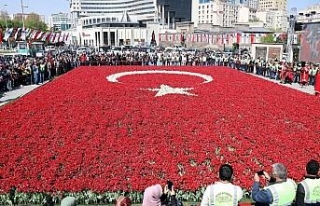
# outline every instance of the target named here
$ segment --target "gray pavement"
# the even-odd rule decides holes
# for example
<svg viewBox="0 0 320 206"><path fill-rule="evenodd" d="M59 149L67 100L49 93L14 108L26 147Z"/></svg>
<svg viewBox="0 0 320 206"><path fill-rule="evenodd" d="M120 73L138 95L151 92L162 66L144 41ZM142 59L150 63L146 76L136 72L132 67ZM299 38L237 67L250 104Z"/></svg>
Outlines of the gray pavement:
<svg viewBox="0 0 320 206"><path fill-rule="evenodd" d="M257 75L253 74L250 75L252 75L263 79L267 81L270 81L283 86L293 89L306 93L307 93L311 95L315 95L314 88L314 86L306 86L300 87L302 86L297 83L292 83L291 85L289 84L282 84L281 85L280 80L276 80L272 79Z"/></svg>
<svg viewBox="0 0 320 206"><path fill-rule="evenodd" d="M26 85L28 86L23 86L19 88L4 93L0 93L0 107L10 102L19 98L35 89L41 86L42 85Z"/></svg>
<svg viewBox="0 0 320 206"><path fill-rule="evenodd" d="M27 86L23 86L20 88L7 92L3 94L0 94L0 107L10 102L19 98L28 93L41 86L43 85L29 85ZM280 84L279 80L277 80L266 78L262 76L258 76L254 74L250 74L252 75L263 79L267 81L270 81L289 88L293 89L310 94L310 95L314 95L314 87L312 86L301 87L298 83L293 83L292 85L288 84Z"/></svg>

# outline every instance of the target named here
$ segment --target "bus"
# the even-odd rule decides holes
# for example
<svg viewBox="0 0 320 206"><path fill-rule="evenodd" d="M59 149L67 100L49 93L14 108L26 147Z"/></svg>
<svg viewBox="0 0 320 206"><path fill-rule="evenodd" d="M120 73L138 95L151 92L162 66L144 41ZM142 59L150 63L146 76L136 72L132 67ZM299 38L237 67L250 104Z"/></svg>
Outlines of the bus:
<svg viewBox="0 0 320 206"><path fill-rule="evenodd" d="M19 54L23 56L30 56L29 46L28 46L27 42L23 41L19 42L21 41L17 42L16 51Z"/></svg>
<svg viewBox="0 0 320 206"><path fill-rule="evenodd" d="M19 41L17 42L16 51L17 53L23 56L30 56L35 57L37 52L41 52L45 50L45 47L43 42L33 42L31 45L31 49L30 46L26 41Z"/></svg>

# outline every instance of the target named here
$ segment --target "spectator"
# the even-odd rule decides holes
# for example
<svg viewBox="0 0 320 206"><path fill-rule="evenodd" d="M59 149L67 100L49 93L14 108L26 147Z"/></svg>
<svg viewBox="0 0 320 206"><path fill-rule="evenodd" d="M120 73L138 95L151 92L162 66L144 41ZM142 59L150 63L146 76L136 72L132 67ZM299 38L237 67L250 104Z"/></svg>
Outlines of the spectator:
<svg viewBox="0 0 320 206"><path fill-rule="evenodd" d="M147 188L146 189L144 193L142 206L160 206L164 205L177 206L177 200L175 197L175 192L173 188L170 190L168 189L168 185L165 186L163 190L160 184L156 184Z"/></svg>
<svg viewBox="0 0 320 206"><path fill-rule="evenodd" d="M213 184L208 186L205 191L202 199L201 206L225 205L237 205L240 200L241 200L243 196L243 192L241 188L238 186L234 185L231 183L233 174L233 169L230 165L226 164L224 164L220 166L219 173L219 181Z"/></svg>
<svg viewBox="0 0 320 206"><path fill-rule="evenodd" d="M116 206L131 206L131 201L129 197L121 196L116 200Z"/></svg>
<svg viewBox="0 0 320 206"><path fill-rule="evenodd" d="M61 206L76 206L76 198L74 197L68 196L64 198L63 198L61 202Z"/></svg>
<svg viewBox="0 0 320 206"><path fill-rule="evenodd" d="M260 190L260 178L257 172L254 176L254 182L252 192L252 197L256 204L257 205L277 205L282 206L291 205L295 199L296 187L296 183L291 179L287 178L287 169L284 165L280 163L272 164L272 172L271 177L267 172L263 171L263 175L269 183L268 186Z"/></svg>
<svg viewBox="0 0 320 206"><path fill-rule="evenodd" d="M319 206L320 204L320 179L318 174L319 170L319 162L315 160L311 160L307 163L306 167L306 171L307 173L304 180L298 184L296 196L296 205L299 206Z"/></svg>

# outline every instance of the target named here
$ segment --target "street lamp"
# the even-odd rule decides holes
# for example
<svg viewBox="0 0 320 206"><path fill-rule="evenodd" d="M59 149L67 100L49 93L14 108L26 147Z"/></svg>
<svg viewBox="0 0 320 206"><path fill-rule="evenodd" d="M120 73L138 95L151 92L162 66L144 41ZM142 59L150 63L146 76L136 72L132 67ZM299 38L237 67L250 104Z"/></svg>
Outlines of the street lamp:
<svg viewBox="0 0 320 206"><path fill-rule="evenodd" d="M297 9L296 8L292 8L291 10L291 14L289 15L288 20L289 26L287 32L287 45L288 61L292 63L293 61L293 47L294 37L295 29L296 17L296 13Z"/></svg>
<svg viewBox="0 0 320 206"><path fill-rule="evenodd" d="M9 5L5 4L4 3L3 8L5 16L5 24L6 28L8 28L7 15L6 7Z"/></svg>
<svg viewBox="0 0 320 206"><path fill-rule="evenodd" d="M28 6L26 5L24 5L23 0L21 0L21 5L22 17L23 31L25 28L24 15L24 8L28 8Z"/></svg>

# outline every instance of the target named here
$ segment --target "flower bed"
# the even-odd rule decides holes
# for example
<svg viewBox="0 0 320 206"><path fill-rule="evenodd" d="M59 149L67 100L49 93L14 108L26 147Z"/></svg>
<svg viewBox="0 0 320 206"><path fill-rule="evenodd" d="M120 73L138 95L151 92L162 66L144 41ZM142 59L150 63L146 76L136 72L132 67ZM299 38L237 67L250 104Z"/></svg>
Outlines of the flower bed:
<svg viewBox="0 0 320 206"><path fill-rule="evenodd" d="M154 72L148 72L161 67L124 67L90 68L86 67L75 70L0 109L0 135L1 139L0 168L0 187L5 194L13 185L22 193L52 192L61 191L78 192L89 190L99 194L119 191L140 192L149 185L171 179L180 190L187 191L195 191L216 180L218 165L228 162L233 165L235 172L234 183L250 190L253 173L263 167L269 168L272 163L281 162L288 166L290 176L297 180L303 178L305 162L311 158L319 159L320 111L320 101L312 96L277 85L234 70L214 67L168 67L167 71L180 71L193 73L192 75ZM177 89L162 96L156 96L160 89L160 85L167 85L173 88L189 88L183 91L193 95L176 94ZM111 74L130 71L113 82L105 78ZM213 77L213 81L205 82L205 78L193 74L201 74ZM143 74L135 74L138 70L147 72Z"/></svg>

